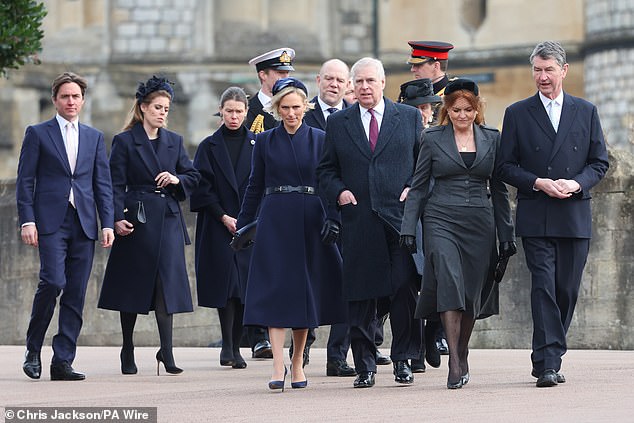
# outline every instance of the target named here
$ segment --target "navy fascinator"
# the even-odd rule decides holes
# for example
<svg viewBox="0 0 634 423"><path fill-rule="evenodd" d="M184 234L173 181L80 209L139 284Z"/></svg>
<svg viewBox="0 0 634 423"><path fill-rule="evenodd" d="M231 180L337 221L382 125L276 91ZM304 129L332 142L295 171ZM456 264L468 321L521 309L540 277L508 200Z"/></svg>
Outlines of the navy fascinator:
<svg viewBox="0 0 634 423"><path fill-rule="evenodd" d="M141 104L146 97L148 95L153 92L161 90L168 92L171 98L171 101L174 101L174 91L172 87L175 84L163 77L152 76L146 83L139 83L135 96L138 104Z"/></svg>

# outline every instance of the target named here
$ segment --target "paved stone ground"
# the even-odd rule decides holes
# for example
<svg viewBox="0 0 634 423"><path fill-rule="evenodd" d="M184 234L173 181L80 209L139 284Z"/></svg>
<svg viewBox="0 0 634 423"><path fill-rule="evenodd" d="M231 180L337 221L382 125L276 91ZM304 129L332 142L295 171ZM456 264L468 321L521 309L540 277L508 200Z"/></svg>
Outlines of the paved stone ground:
<svg viewBox="0 0 634 423"><path fill-rule="evenodd" d="M404 386L394 383L390 366L379 366L376 386L370 389L352 389L353 378L325 377L325 349L313 349L306 373L310 383L307 389L290 389L289 379L286 392L268 391L267 384L271 370L271 361L248 359L248 368L239 370L219 366L219 348L176 348L175 353L177 364L186 370L180 375L156 375L155 348L136 348L136 361L140 371L137 375L127 376L119 374L119 347L80 347L73 367L87 374L87 380L79 382L52 382L49 378L48 362L52 353L49 346L43 350L43 378L38 381L29 380L21 371L24 348L20 346L0 346L0 406L71 407L94 406L147 406L158 407L158 422L397 422L404 421L448 423L461 421L470 422L634 422L634 351L572 350L565 356L563 369L567 382L556 387L538 389L530 373L529 350L472 350L470 356L471 382L460 390L446 390L446 356L440 369L428 368L425 374L416 374L414 385Z"/></svg>

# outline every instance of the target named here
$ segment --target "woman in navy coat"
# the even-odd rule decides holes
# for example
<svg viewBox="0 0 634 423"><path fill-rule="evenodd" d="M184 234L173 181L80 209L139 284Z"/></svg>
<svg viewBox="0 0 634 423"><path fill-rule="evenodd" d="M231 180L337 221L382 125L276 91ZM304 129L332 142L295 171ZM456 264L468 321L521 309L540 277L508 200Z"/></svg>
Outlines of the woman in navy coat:
<svg viewBox="0 0 634 423"><path fill-rule="evenodd" d="M274 84L271 111L284 124L257 135L252 160L252 170L237 226L242 227L258 218L257 229L246 293L244 324L267 326L272 346L273 358L273 371L269 389L283 389L287 370L284 364L283 346L285 338L285 328L292 328L294 350L291 360L291 387L296 388L307 387L307 381L302 365L304 348L308 328L345 321L341 279L341 258L334 243L338 230L338 218L334 208L328 215L326 203L316 192L316 170L325 137L324 131L303 124L303 116L308 106L307 90L302 82L294 78L283 78Z"/></svg>
<svg viewBox="0 0 634 423"><path fill-rule="evenodd" d="M172 317L174 313L191 312L193 308L183 246L190 243L179 202L185 200L196 186L200 177L187 155L181 136L164 128L173 96L172 84L164 78L153 77L144 84L140 84L136 94L136 101L131 112L132 116L124 131L114 137L110 159L114 201L116 238L107 264L98 307L120 311L123 340L121 355L121 369L123 374L133 374L137 372L134 356L133 331L138 313L146 314L154 309L159 332L161 348L156 354L157 366L162 361L167 372L176 374L183 371L175 365L172 350Z"/></svg>
<svg viewBox="0 0 634 423"><path fill-rule="evenodd" d="M223 123L219 129L200 143L194 159L194 166L201 174L200 184L190 197L191 210L197 213L195 256L198 302L199 306L217 308L222 332L222 348L220 354L220 365L241 369L248 366L240 353L240 341L243 329L242 320L244 309L244 297L252 248L236 252L228 246L236 229L236 221L245 192L251 167L251 158L255 136L244 125L248 104L246 95L240 87L229 87L222 95L220 101L220 113Z"/></svg>

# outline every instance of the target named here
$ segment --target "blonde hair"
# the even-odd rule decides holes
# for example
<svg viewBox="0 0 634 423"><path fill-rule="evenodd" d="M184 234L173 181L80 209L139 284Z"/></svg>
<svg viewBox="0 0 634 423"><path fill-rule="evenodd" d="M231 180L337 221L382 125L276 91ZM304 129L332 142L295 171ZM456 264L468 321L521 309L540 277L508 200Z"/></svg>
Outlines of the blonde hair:
<svg viewBox="0 0 634 423"><path fill-rule="evenodd" d="M275 119L279 121L282 120L279 111L279 105L281 101L285 96L289 94L294 93L298 94L302 99L307 110L311 110L314 108L314 104L308 102L308 98L306 93L302 89L292 86L288 86L280 91L272 97L270 106L263 109L272 114Z"/></svg>

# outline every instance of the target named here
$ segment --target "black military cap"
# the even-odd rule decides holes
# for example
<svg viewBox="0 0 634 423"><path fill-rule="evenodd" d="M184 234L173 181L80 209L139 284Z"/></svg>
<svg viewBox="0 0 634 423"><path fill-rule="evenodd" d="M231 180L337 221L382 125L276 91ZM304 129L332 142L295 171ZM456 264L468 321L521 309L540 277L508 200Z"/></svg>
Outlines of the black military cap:
<svg viewBox="0 0 634 423"><path fill-rule="evenodd" d="M408 44L412 47L411 56L406 63L411 64L422 64L430 59L437 60L448 60L448 51L455 47L451 44L446 42L434 41L409 41Z"/></svg>

